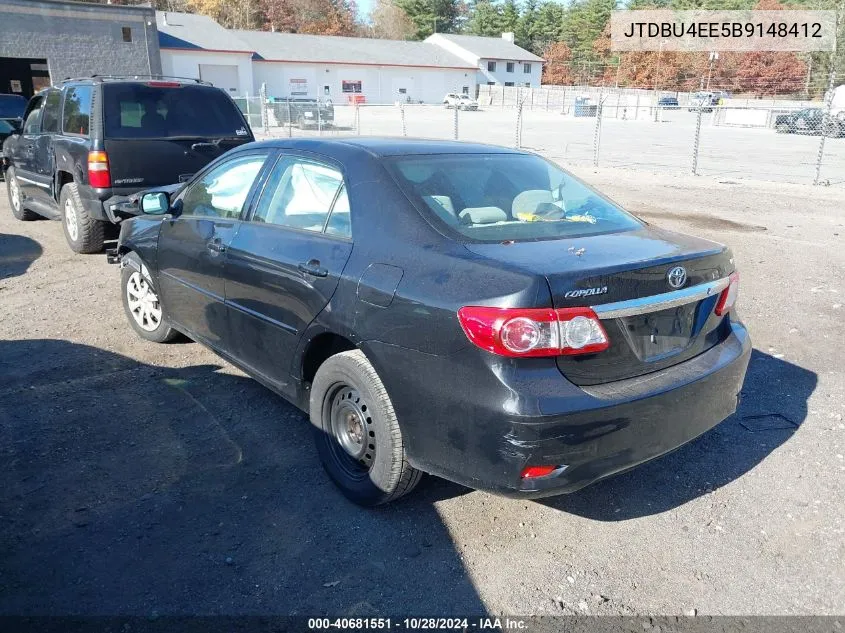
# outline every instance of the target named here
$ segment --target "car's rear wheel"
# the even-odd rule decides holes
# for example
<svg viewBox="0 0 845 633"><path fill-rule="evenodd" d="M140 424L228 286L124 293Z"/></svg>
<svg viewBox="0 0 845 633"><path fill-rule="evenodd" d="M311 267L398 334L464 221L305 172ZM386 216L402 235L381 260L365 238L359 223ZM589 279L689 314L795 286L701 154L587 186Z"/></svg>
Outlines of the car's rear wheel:
<svg viewBox="0 0 845 633"><path fill-rule="evenodd" d="M130 263L122 267L121 276L122 297L125 312L131 326L140 337L151 342L162 343L172 340L178 336L178 332L170 327L163 307L150 279ZM140 268L140 261L136 261Z"/></svg>
<svg viewBox="0 0 845 633"><path fill-rule="evenodd" d="M81 253L97 253L102 251L104 243L104 227L105 223L92 217L81 201L77 184L69 183L62 188L60 196L60 206L64 231L67 243L74 252Z"/></svg>
<svg viewBox="0 0 845 633"><path fill-rule="evenodd" d="M23 197L18 179L16 177L15 171L13 167L9 167L5 174L9 202L14 217L19 220L26 221L35 220L38 216L33 212L25 209L23 203Z"/></svg>
<svg viewBox="0 0 845 633"><path fill-rule="evenodd" d="M317 449L322 463L329 476L349 499L361 505L372 506L393 501L413 490L423 473L409 465L405 452L402 434L390 399L378 375L361 350L352 350L332 356L320 366L312 384L310 399L310 417L314 430Z"/></svg>
<svg viewBox="0 0 845 633"><path fill-rule="evenodd" d="M777 133L779 133L783 134L788 133L789 129L788 125L784 123L779 123L781 124L777 124L775 128Z"/></svg>
<svg viewBox="0 0 845 633"><path fill-rule="evenodd" d="M825 136L829 138L835 138L839 136L841 131L840 125L838 121L831 117L827 117L822 126L822 131Z"/></svg>

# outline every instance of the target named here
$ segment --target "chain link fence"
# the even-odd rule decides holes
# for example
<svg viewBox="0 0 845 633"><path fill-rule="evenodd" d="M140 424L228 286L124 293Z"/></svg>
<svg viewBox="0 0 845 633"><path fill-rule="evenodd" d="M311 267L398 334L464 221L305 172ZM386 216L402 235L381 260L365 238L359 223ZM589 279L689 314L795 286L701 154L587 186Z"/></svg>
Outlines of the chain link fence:
<svg viewBox="0 0 845 633"><path fill-rule="evenodd" d="M514 103L496 106L480 102L478 110L460 110L437 105L402 104L390 105L331 105L323 103L271 100L259 97L237 100L258 138L353 135L415 137L483 142L532 150L562 162L668 173L691 174L727 179L752 179L845 186L845 116L836 114L829 102L767 102L747 104L746 100L727 100L721 104L700 105L657 106L655 92L629 90L580 101L561 98L556 107L536 107L537 92L525 90ZM531 106L530 95L535 94L535 107Z"/></svg>

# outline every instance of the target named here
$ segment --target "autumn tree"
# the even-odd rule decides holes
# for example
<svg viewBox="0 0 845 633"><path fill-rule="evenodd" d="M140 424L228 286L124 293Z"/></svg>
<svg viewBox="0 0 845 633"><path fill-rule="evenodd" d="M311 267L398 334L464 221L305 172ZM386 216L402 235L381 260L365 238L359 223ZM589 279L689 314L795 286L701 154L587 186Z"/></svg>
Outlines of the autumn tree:
<svg viewBox="0 0 845 633"><path fill-rule="evenodd" d="M542 84L559 85L569 85L574 83L574 78L571 65L572 59L571 49L563 42L554 42L545 48L542 55L546 62L543 69L542 80Z"/></svg>
<svg viewBox="0 0 845 633"><path fill-rule="evenodd" d="M351 36L356 34L356 18L357 8L353 0L261 0L261 8L264 19L263 28L282 32L303 33L325 35L342 35ZM190 0L207 2L212 0Z"/></svg>
<svg viewBox="0 0 845 633"><path fill-rule="evenodd" d="M370 36L375 38L401 40L412 39L417 31L415 26L403 9L397 6L393 0L377 0L371 14L371 31Z"/></svg>

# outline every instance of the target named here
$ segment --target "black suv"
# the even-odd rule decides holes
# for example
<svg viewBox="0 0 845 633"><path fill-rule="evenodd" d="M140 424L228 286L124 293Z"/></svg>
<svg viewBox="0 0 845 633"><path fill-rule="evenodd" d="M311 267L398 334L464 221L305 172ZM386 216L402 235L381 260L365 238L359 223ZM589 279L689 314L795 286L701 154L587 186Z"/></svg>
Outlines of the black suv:
<svg viewBox="0 0 845 633"><path fill-rule="evenodd" d="M28 104L20 133L11 135L3 144L3 165L12 212L20 220L30 220L39 215L63 221L65 235L71 249L82 254L102 251L106 227L134 212L128 196L141 190L184 181L227 150L255 139L240 110L225 92L199 80L161 77L96 77L68 80L36 94Z"/></svg>

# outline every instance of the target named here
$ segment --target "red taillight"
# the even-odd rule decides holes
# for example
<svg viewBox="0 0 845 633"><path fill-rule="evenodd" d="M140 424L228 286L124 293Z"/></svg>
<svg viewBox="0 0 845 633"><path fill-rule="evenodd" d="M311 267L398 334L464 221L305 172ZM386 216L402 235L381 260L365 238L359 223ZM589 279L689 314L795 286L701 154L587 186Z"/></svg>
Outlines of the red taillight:
<svg viewBox="0 0 845 633"><path fill-rule="evenodd" d="M739 286L739 274L735 270L729 277L729 285L721 293L715 309L715 315L722 316L730 311L735 304L738 296Z"/></svg>
<svg viewBox="0 0 845 633"><path fill-rule="evenodd" d="M97 188L107 188L111 187L111 183L108 157L105 151L90 151L88 154L88 177L90 186Z"/></svg>
<svg viewBox="0 0 845 633"><path fill-rule="evenodd" d="M521 473L521 478L524 479L544 477L552 473L560 467L549 465L547 466L530 466L523 469Z"/></svg>
<svg viewBox="0 0 845 633"><path fill-rule="evenodd" d="M496 354L511 357L535 357L594 353L607 349L609 342L607 335L594 311L587 307L555 309L549 308L534 309L512 308L498 308L479 306L465 306L458 311L459 321L469 340L479 347Z"/></svg>

